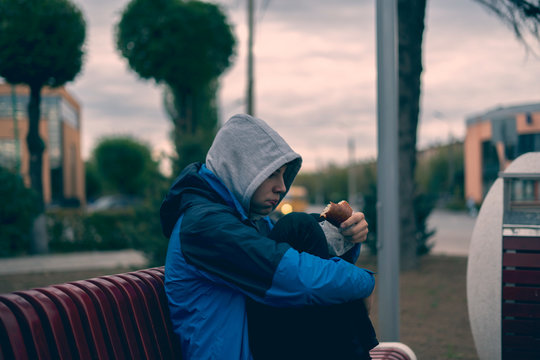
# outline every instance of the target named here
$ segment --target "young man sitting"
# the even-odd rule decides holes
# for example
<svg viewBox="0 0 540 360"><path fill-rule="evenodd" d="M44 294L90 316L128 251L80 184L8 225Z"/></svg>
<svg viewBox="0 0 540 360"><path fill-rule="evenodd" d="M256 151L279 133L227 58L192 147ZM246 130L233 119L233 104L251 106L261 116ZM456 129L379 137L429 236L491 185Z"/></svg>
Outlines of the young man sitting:
<svg viewBox="0 0 540 360"><path fill-rule="evenodd" d="M330 257L321 228L313 216L301 214L281 219L275 227L267 216L285 196L300 168L302 160L279 135L263 121L247 115L236 115L226 122L218 132L203 164L195 163L186 167L175 181L162 204L160 213L164 235L170 238L165 268L165 286L174 331L179 336L184 359L259 359L268 356L267 350L279 358L318 359L326 358L334 350L332 358L369 358L368 352L377 342L362 302L372 293L375 283L373 273L353 265L359 253L359 243L366 240L367 224L362 213L355 213L341 225L341 235L357 245L342 257ZM269 311L279 311L269 327L265 327ZM360 322L369 322L357 328L349 319L357 315Z"/></svg>

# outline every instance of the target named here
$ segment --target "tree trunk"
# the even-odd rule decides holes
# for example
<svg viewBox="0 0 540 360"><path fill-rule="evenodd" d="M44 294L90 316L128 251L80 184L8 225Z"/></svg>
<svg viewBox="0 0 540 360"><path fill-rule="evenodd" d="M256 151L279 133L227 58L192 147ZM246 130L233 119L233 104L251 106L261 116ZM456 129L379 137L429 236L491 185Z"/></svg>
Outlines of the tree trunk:
<svg viewBox="0 0 540 360"><path fill-rule="evenodd" d="M27 137L27 142L30 158L30 163L29 170L30 174L31 186L38 194L38 202L37 206L40 214L34 220L32 231L32 237L30 247L30 252L36 254L47 253L48 245L44 212L43 182L42 177L42 168L43 154L46 146L40 136L39 129L39 124L41 116L40 110L41 96L41 85L30 85L30 100L28 106L28 117L29 125Z"/></svg>
<svg viewBox="0 0 540 360"><path fill-rule="evenodd" d="M400 261L402 270L410 269L417 266L417 232L415 208L414 204L416 193L415 178L417 129L421 89L422 57L422 43L423 37L426 0L398 0L398 20L399 92L399 111L398 115L399 139L399 185L400 203L399 207L400 225L400 244L401 248Z"/></svg>
<svg viewBox="0 0 540 360"><path fill-rule="evenodd" d="M27 143L30 159L29 174L30 172L31 187L39 194L39 207L41 213L44 209L43 186L42 175L42 163L45 147L44 143L39 134L40 111L41 95L41 85L30 85L30 100L28 104L28 118L29 124L27 138Z"/></svg>

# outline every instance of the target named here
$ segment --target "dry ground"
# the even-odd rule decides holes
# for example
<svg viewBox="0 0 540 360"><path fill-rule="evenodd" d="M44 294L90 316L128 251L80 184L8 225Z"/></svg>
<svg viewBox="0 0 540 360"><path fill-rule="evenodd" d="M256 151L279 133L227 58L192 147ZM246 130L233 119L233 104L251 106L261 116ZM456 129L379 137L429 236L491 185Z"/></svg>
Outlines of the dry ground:
<svg viewBox="0 0 540 360"><path fill-rule="evenodd" d="M427 256L421 259L419 269L402 273L400 279L400 304L401 310L400 341L410 346L420 360L458 359L467 360L478 359L476 353L469 325L466 298L466 273L467 259L460 257ZM63 282L128 271L131 269L120 268L101 271L74 271L67 273L54 273L0 276L0 294L20 289L25 289ZM360 260L365 267L376 270L376 258L368 257ZM372 312L373 323L377 329L377 296L376 291Z"/></svg>
<svg viewBox="0 0 540 360"><path fill-rule="evenodd" d="M420 360L428 360L456 359L469 360L478 359L474 345L469 323L466 295L466 275L467 259L463 257L427 256L421 259L419 268L412 271L403 272L400 277L400 341L410 346ZM375 291L373 306L371 313L373 322L376 330L378 326L377 317L377 291ZM366 262L368 268L376 268L376 259L368 258Z"/></svg>

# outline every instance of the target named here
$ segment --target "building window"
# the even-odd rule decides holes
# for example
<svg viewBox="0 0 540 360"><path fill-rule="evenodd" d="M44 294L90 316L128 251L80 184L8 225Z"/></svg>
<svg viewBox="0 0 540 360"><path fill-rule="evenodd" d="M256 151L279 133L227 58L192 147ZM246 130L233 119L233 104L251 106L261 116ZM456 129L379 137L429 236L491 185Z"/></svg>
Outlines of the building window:
<svg viewBox="0 0 540 360"><path fill-rule="evenodd" d="M51 170L62 167L62 131L59 107L59 97L49 97L42 100L43 108L43 115L46 119L48 127L48 141L47 148L49 156L50 166Z"/></svg>
<svg viewBox="0 0 540 360"><path fill-rule="evenodd" d="M496 148L492 142L488 140L483 142L482 145L483 162L482 169L483 196L485 196L493 183L497 179L500 168L499 160L497 154Z"/></svg>
<svg viewBox="0 0 540 360"><path fill-rule="evenodd" d="M526 123L527 125L531 125L533 122L532 115L531 113L527 113L526 116Z"/></svg>
<svg viewBox="0 0 540 360"><path fill-rule="evenodd" d="M6 117L13 118L13 99L11 94L7 94L0 96L0 117ZM25 118L27 117L27 108L29 100L29 97L25 95L16 95L16 109L15 114L18 119Z"/></svg>
<svg viewBox="0 0 540 360"><path fill-rule="evenodd" d="M61 116L62 120L76 129L79 129L79 120L77 112L69 102L68 102L64 99L60 99L60 108Z"/></svg>
<svg viewBox="0 0 540 360"><path fill-rule="evenodd" d="M77 151L76 146L75 144L71 144L70 149L70 161L71 183L71 193L70 195L74 197L77 193Z"/></svg>
<svg viewBox="0 0 540 360"><path fill-rule="evenodd" d="M540 151L540 134L522 134L524 135L519 135L518 140L518 151L519 155L529 152L531 152Z"/></svg>
<svg viewBox="0 0 540 360"><path fill-rule="evenodd" d="M0 165L6 168L10 169L14 169L17 167L16 148L16 143L14 139L0 139Z"/></svg>

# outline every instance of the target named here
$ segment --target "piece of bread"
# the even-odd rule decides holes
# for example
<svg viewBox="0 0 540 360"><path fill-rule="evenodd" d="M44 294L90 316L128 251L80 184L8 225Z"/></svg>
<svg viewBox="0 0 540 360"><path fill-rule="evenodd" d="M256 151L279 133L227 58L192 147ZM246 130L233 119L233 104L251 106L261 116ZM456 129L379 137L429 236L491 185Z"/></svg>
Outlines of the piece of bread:
<svg viewBox="0 0 540 360"><path fill-rule="evenodd" d="M353 210L348 203L344 200L337 203L330 202L325 208L320 215L335 226L338 227L353 214Z"/></svg>

